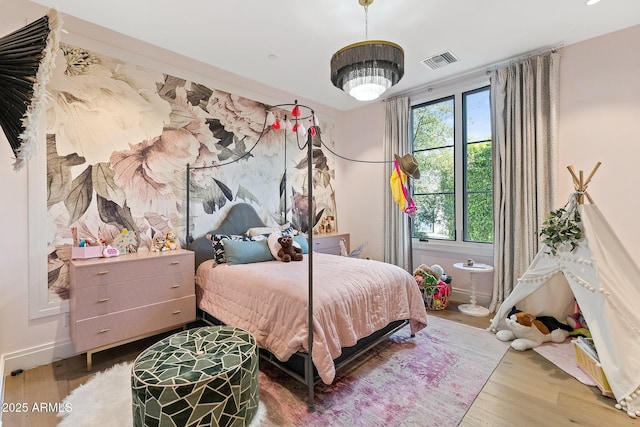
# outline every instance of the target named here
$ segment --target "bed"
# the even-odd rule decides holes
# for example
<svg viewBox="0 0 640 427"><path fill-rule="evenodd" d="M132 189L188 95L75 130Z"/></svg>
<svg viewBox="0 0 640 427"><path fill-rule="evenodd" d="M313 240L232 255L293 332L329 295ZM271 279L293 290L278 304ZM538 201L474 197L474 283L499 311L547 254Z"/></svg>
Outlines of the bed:
<svg viewBox="0 0 640 427"><path fill-rule="evenodd" d="M337 369L383 340L389 335L408 325L413 335L427 325L426 312L423 300L412 276L400 267L378 261L337 256L306 251L303 261L286 263L268 258L262 245L262 253L255 254L260 236L243 243L243 237L248 229L265 226L251 205L240 203L231 208L218 228L192 242L190 247L195 253L197 267L196 278L198 307L204 319L210 323L225 324L242 328L253 334L261 349L261 356L309 386L309 409L313 410L313 387L317 380L329 384L333 381ZM220 254L215 251L212 236L234 236L224 240L226 262L220 264ZM308 295L313 295L310 311ZM310 335L309 324L314 324Z"/></svg>

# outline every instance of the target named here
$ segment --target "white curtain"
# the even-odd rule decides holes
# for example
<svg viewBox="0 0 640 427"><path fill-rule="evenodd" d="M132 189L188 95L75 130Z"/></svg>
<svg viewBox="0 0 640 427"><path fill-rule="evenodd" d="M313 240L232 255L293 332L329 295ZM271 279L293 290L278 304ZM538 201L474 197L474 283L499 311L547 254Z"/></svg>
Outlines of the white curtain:
<svg viewBox="0 0 640 427"><path fill-rule="evenodd" d="M514 287L518 278L524 273L538 251L539 231L545 216L552 209L555 198L557 146L557 105L560 55L551 51L545 54L524 59L493 71L491 77L491 106L493 143L494 241L494 259L495 269L492 299L489 309L494 312Z"/></svg>
<svg viewBox="0 0 640 427"><path fill-rule="evenodd" d="M384 260L389 263L397 265L408 271L412 272L412 250L410 226L410 219L393 200L389 182L393 169L394 154L401 156L411 152L411 142L409 138L410 114L409 98L405 96L386 100L386 110L385 131L383 145L385 161L384 212L385 217L384 230L385 241L384 252Z"/></svg>

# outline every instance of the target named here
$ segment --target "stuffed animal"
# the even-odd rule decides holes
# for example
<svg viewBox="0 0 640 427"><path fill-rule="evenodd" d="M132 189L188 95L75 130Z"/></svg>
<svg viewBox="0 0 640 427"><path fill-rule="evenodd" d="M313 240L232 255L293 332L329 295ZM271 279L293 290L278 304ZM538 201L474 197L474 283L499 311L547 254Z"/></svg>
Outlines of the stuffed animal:
<svg viewBox="0 0 640 427"><path fill-rule="evenodd" d="M160 234L156 234L153 239L153 243L152 247L154 252L160 252L168 250L166 246L165 245L166 241L166 237L164 235Z"/></svg>
<svg viewBox="0 0 640 427"><path fill-rule="evenodd" d="M302 249L293 245L293 238L289 235L285 235L278 238L278 242L281 246L278 252L278 258L285 262L295 261L299 261L303 260Z"/></svg>
<svg viewBox="0 0 640 427"><path fill-rule="evenodd" d="M572 336L577 336L581 335L591 339L590 331L580 309L576 304L577 311L571 315L567 316L566 321L568 325L572 327L573 331L571 333Z"/></svg>
<svg viewBox="0 0 640 427"><path fill-rule="evenodd" d="M543 343L549 341L559 343L564 341L568 336L572 328L558 321L554 318L550 316L543 316L537 317L531 314L514 309L509 314L505 321L509 329L498 331L496 337L501 341L511 341L511 347L518 351L522 351L537 347Z"/></svg>
<svg viewBox="0 0 640 427"><path fill-rule="evenodd" d="M175 232L171 231L170 231L166 233L165 240L165 248L171 250L179 249L180 247Z"/></svg>

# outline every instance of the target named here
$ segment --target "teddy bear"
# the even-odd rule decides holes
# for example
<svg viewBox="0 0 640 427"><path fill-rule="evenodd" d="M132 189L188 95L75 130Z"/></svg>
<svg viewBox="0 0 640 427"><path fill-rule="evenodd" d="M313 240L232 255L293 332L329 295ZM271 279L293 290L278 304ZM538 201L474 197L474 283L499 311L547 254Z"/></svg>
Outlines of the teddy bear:
<svg viewBox="0 0 640 427"><path fill-rule="evenodd" d="M278 238L277 240L281 247L278 252L278 258L285 262L295 261L299 261L303 260L302 249L298 247L293 245L293 238L289 235L285 235Z"/></svg>
<svg viewBox="0 0 640 427"><path fill-rule="evenodd" d="M565 341L572 329L571 327L560 322L551 316L541 316L537 317L529 313L525 313L519 310L513 308L505 320L508 328L497 332L496 337L502 342L512 341L510 345L516 350L521 351L537 347L543 343L550 341L558 343Z"/></svg>

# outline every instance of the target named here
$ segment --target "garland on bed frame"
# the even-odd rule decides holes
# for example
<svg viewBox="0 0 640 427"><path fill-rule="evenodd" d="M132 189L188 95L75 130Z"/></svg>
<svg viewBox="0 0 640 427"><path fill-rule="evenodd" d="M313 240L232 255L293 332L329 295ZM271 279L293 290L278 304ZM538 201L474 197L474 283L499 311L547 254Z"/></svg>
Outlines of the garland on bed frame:
<svg viewBox="0 0 640 427"><path fill-rule="evenodd" d="M316 129L318 121L314 112L310 107L298 104L297 99L294 104L280 104L267 109L262 132L260 136L249 150L238 158L222 163L208 166L192 167L187 163L186 172L187 195L186 206L186 243L188 247L192 241L189 228L190 208L190 182L192 170L209 169L220 167L236 162L250 154L260 141L268 125L277 131L282 126L271 110L277 108L291 108L291 114L293 121L292 131L296 134L296 139L301 150L307 148L307 198L313 204L313 174L311 173L313 165L313 146L312 139L316 134ZM309 357L305 358L305 376L308 389L308 412L315 412L314 383L314 368L311 356L313 344L313 251L309 250L307 258L308 262L308 349ZM309 247L313 247L313 237L314 209L308 209L308 229L307 236ZM306 137L304 144L300 146L300 137ZM311 124L307 129L303 123L310 120ZM286 189L286 163L285 170L284 184ZM285 219L286 217L286 196L285 198Z"/></svg>

